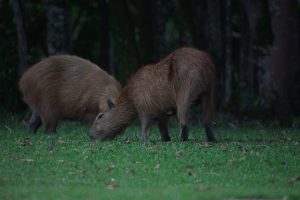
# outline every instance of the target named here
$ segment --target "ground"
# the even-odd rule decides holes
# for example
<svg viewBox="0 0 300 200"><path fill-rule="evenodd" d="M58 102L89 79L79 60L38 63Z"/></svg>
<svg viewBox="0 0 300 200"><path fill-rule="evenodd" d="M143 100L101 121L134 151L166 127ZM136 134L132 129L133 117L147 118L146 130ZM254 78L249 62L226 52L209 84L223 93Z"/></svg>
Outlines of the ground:
<svg viewBox="0 0 300 200"><path fill-rule="evenodd" d="M76 123L64 123L60 125L57 134L51 135L43 134L41 130L36 134L29 133L23 124L16 119L11 120L1 121L0 132L0 199L123 199L172 199L300 199L300 134L299 129L286 129L264 126L259 123L244 125L229 126L225 124L218 125L215 129L215 134L219 141L217 144L206 143L201 125L193 125L190 129L190 140L186 142L180 142L178 126L174 121L171 126L171 132L172 142L161 143L157 127L152 127L150 140L144 144L138 140L140 129L137 124L130 126L122 136L111 142L98 143L90 141L87 135L89 127Z"/></svg>

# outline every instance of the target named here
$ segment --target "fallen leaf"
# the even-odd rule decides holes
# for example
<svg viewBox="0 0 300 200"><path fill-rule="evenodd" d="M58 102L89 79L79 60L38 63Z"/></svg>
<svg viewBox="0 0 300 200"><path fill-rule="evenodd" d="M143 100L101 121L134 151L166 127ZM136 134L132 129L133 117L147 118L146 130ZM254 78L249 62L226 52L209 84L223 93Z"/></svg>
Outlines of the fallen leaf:
<svg viewBox="0 0 300 200"><path fill-rule="evenodd" d="M141 163L140 162L136 160L132 160L132 163L137 164Z"/></svg>
<svg viewBox="0 0 300 200"><path fill-rule="evenodd" d="M300 181L300 176L296 176L298 177L295 177L289 180L288 182L289 184L293 184L298 181Z"/></svg>
<svg viewBox="0 0 300 200"><path fill-rule="evenodd" d="M230 159L229 161L228 159L228 164L232 164L236 161L234 159Z"/></svg>
<svg viewBox="0 0 300 200"><path fill-rule="evenodd" d="M153 168L155 169L159 169L160 168L160 164L158 164Z"/></svg>
<svg viewBox="0 0 300 200"><path fill-rule="evenodd" d="M126 144L130 144L131 142L128 138L126 141L125 139L123 143Z"/></svg>
<svg viewBox="0 0 300 200"><path fill-rule="evenodd" d="M18 140L18 144L22 146L26 146L31 145L31 139L27 137L25 138L23 138Z"/></svg>
<svg viewBox="0 0 300 200"><path fill-rule="evenodd" d="M197 192L203 192L207 190L203 187L203 186L199 186L194 190Z"/></svg>
<svg viewBox="0 0 300 200"><path fill-rule="evenodd" d="M19 161L27 163L31 163L35 160L31 159L19 159Z"/></svg>
<svg viewBox="0 0 300 200"><path fill-rule="evenodd" d="M193 168L194 167L190 164L187 164L185 167L189 169Z"/></svg>
<svg viewBox="0 0 300 200"><path fill-rule="evenodd" d="M239 161L246 160L246 156L245 156L243 157L242 157L238 160L241 160Z"/></svg>
<svg viewBox="0 0 300 200"><path fill-rule="evenodd" d="M228 149L227 145L222 144L221 146L220 146L223 151L227 151Z"/></svg>
<svg viewBox="0 0 300 200"><path fill-rule="evenodd" d="M60 138L57 140L57 143L61 144L65 144L66 142Z"/></svg>
<svg viewBox="0 0 300 200"><path fill-rule="evenodd" d="M108 168L107 168L106 172L110 173L110 171L111 173L114 168L114 165L113 165L111 166Z"/></svg>
<svg viewBox="0 0 300 200"><path fill-rule="evenodd" d="M134 174L135 174L135 170L133 169L127 169L126 173L129 174L129 173Z"/></svg>
<svg viewBox="0 0 300 200"><path fill-rule="evenodd" d="M239 145L239 150L244 153L246 153L248 150L246 147L240 146Z"/></svg>
<svg viewBox="0 0 300 200"><path fill-rule="evenodd" d="M48 152L51 154L55 151L53 146L51 146L48 148Z"/></svg>
<svg viewBox="0 0 300 200"><path fill-rule="evenodd" d="M108 184L107 183L106 188L112 190L117 188L121 186L117 183L113 182L112 182Z"/></svg>
<svg viewBox="0 0 300 200"><path fill-rule="evenodd" d="M208 143L210 142L205 142L203 146L207 148L212 147L212 144Z"/></svg>
<svg viewBox="0 0 300 200"><path fill-rule="evenodd" d="M183 152L179 151L176 151L175 155L176 157L176 159L180 159L183 155Z"/></svg>

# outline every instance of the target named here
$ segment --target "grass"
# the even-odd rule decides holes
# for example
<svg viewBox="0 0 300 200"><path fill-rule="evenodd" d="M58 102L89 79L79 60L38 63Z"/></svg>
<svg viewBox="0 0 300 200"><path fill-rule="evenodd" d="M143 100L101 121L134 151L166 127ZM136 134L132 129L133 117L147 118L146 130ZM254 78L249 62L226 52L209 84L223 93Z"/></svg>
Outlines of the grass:
<svg viewBox="0 0 300 200"><path fill-rule="evenodd" d="M88 127L73 123L66 123L61 125L57 134L53 135L46 135L41 132L34 134L28 133L23 125L14 120L0 123L0 199L143 199L284 199L300 199L300 134L299 130L284 129L265 127L259 124L240 126L233 128L223 125L215 129L215 135L220 141L216 144L207 144L201 126L190 126L190 141L184 143L179 140L177 124L173 123L170 129L172 141L167 143L160 142L158 130L154 126L149 142L141 143L138 138L140 129L138 125L133 125L126 130L125 134L113 141L102 143L91 142L87 136Z"/></svg>

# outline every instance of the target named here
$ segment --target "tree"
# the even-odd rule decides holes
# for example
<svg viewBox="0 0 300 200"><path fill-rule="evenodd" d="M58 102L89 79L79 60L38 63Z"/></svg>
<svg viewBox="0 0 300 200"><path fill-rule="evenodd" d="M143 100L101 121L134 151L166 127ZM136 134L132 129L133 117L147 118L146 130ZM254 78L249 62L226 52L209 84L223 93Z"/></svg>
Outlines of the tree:
<svg viewBox="0 0 300 200"><path fill-rule="evenodd" d="M295 77L295 76L299 70L299 57L300 53L299 48L299 36L297 10L297 0L268 0L271 19L272 29L274 37L273 45L272 47L270 56L266 65L265 71L263 90L266 101L269 107L274 111L276 116L282 123L287 124L291 123L292 111L292 95L295 93L294 88L295 80L300 79Z"/></svg>
<svg viewBox="0 0 300 200"><path fill-rule="evenodd" d="M240 60L239 87L239 91L241 98L242 110L248 109L250 105L253 105L255 94L255 89L257 86L257 80L258 56L256 50L256 41L257 39L256 32L259 20L262 15L262 11L263 5L261 0L243 0L241 8L241 16L242 20L241 27L240 52Z"/></svg>
<svg viewBox="0 0 300 200"><path fill-rule="evenodd" d="M71 49L70 25L69 17L69 13L68 0L44 0L44 3L47 9L47 34L48 54L51 55L65 53L70 53Z"/></svg>
<svg viewBox="0 0 300 200"><path fill-rule="evenodd" d="M222 60L224 64L224 79L222 84L224 85L224 100L222 103L223 107L226 108L230 105L232 96L232 78L233 74L232 63L231 58L232 54L231 25L231 0L226 0L228 1L221 1L221 18L222 16L221 25L221 31L223 32L222 39Z"/></svg>
<svg viewBox="0 0 300 200"><path fill-rule="evenodd" d="M154 63L161 59L161 58L167 54L166 40L165 35L165 30L168 12L168 8L169 2L162 0L148 0L142 1L136 0L138 1L133 1L134 10L133 19L135 26L136 24L137 30L138 42L141 59L142 64Z"/></svg>
<svg viewBox="0 0 300 200"><path fill-rule="evenodd" d="M20 77L27 68L28 62L27 64L28 56L28 52L27 39L25 30L24 25L24 7L21 0L11 0L9 1L13 11L14 15L15 22L16 26L18 42L18 55L19 63L18 70L18 74Z"/></svg>
<svg viewBox="0 0 300 200"><path fill-rule="evenodd" d="M218 88L219 99L222 99L221 104L222 108L227 108L231 102L232 92L232 71L231 51L232 47L231 46L232 42L231 37L231 0L224 1L220 0L208 0L204 1L190 0L186 2L179 2L184 9L187 2L189 4L190 18L187 13L187 19L191 19L192 23L189 24L189 28L193 38L193 42L195 46L200 49L208 52L213 58L218 70L219 79Z"/></svg>
<svg viewBox="0 0 300 200"><path fill-rule="evenodd" d="M109 20L109 8L107 0L99 0L100 14L100 31L101 29L100 36L101 53L100 58L101 56L100 63L101 61L100 66L109 73L111 74L115 74L115 70L113 60L113 54L112 37Z"/></svg>
<svg viewBox="0 0 300 200"><path fill-rule="evenodd" d="M112 38L112 46L114 53L115 51L114 59L118 67L117 76L121 82L125 82L130 75L139 67L140 61L139 51L136 38L135 28L130 10L129 4L127 0L121 0L117 1L108 1L109 10L111 11L109 14L110 29ZM123 76L119 76L120 73Z"/></svg>

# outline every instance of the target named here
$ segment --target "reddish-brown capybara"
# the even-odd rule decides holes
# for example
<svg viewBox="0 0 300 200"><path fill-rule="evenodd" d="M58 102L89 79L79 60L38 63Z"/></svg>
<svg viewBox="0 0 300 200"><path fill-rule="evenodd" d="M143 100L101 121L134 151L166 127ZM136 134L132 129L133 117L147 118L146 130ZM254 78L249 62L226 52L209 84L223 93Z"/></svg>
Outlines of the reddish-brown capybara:
<svg viewBox="0 0 300 200"><path fill-rule="evenodd" d="M188 139L187 116L187 112L192 103L199 99L202 100L204 124L208 141L216 141L212 131L212 121L214 113L214 91L216 74L214 65L209 56L204 52L191 48L182 48L175 51L156 64L147 65L139 69L130 79L127 84L123 89L113 108L104 113L99 113L95 120L90 132L90 138L101 141L112 139L121 133L135 118L140 117L142 130L141 139L143 141L147 140L149 133L149 129L153 120L157 120L163 142L171 140L168 133L167 121L167 117L170 112L176 112L181 129L181 137L184 141Z"/></svg>
<svg viewBox="0 0 300 200"><path fill-rule="evenodd" d="M35 133L42 124L45 132L55 132L57 125L60 120L68 120L92 122L98 113L107 111L111 105L115 102L121 91L121 85L111 76L94 64L87 60L76 56L66 55L56 55L47 58L29 68L22 76L19 82L21 92L23 93L23 98L30 108L32 112L32 116L29 123L29 130Z"/></svg>

